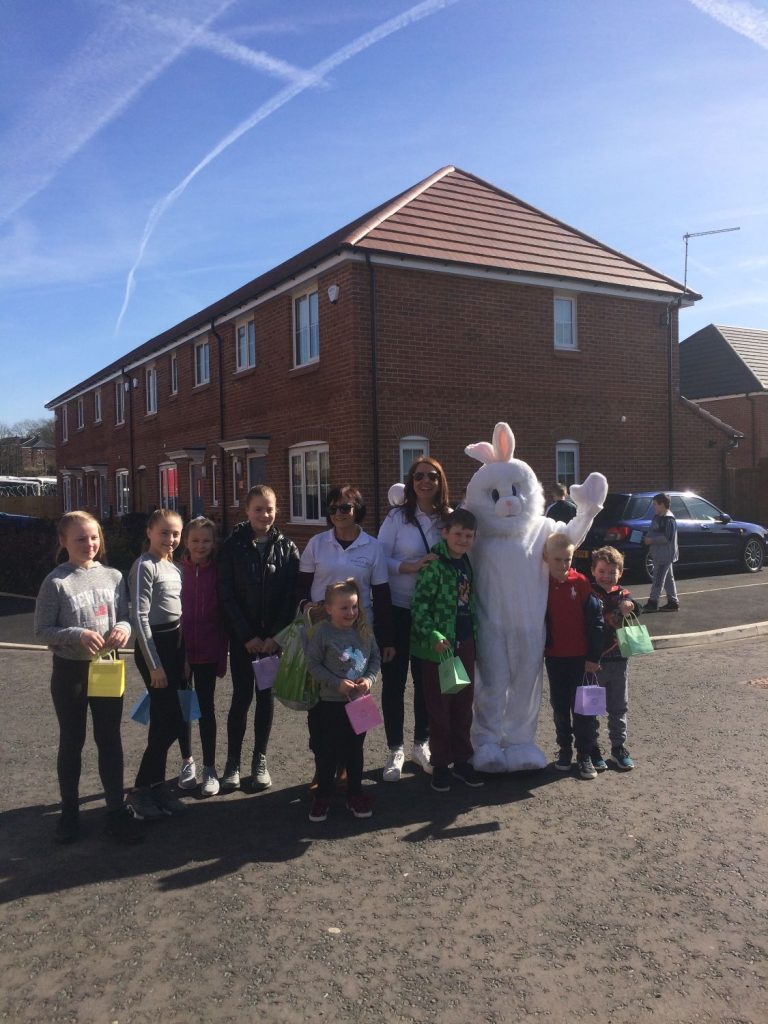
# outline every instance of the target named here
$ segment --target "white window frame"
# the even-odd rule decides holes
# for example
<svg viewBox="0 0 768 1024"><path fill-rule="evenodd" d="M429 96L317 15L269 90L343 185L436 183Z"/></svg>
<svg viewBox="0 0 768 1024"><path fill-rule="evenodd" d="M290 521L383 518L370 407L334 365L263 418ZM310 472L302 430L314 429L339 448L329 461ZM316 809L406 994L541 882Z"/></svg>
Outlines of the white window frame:
<svg viewBox="0 0 768 1024"><path fill-rule="evenodd" d="M236 373L256 366L256 343L255 320L251 319L237 323L235 331L236 367Z"/></svg>
<svg viewBox="0 0 768 1024"><path fill-rule="evenodd" d="M97 490L98 496L98 502L97 506L99 511L99 515L101 519L106 519L109 515L109 508L107 498L107 476L101 472L98 476L98 486Z"/></svg>
<svg viewBox="0 0 768 1024"><path fill-rule="evenodd" d="M577 301L575 295L560 293L555 293L553 304L553 317L554 325L553 330L554 348L561 350L573 351L578 349L577 318ZM566 318L559 315L567 310L569 314Z"/></svg>
<svg viewBox="0 0 768 1024"><path fill-rule="evenodd" d="M93 401L94 423L101 423L102 419L101 389L97 388L94 392L93 397Z"/></svg>
<svg viewBox="0 0 768 1024"><path fill-rule="evenodd" d="M61 433L62 443L68 443L68 415L67 406L63 405L61 408Z"/></svg>
<svg viewBox="0 0 768 1024"><path fill-rule="evenodd" d="M409 435L401 438L399 444L400 481L404 481L411 466L416 459L420 457L428 457L430 453L429 440L425 437L413 435ZM414 454L416 451L418 455Z"/></svg>
<svg viewBox="0 0 768 1024"><path fill-rule="evenodd" d="M125 382L121 379L116 382L115 387L115 425L120 425L125 423Z"/></svg>
<svg viewBox="0 0 768 1024"><path fill-rule="evenodd" d="M159 481L159 507L178 511L179 503L179 479L178 466L176 462L165 462L158 465ZM173 473L173 479L175 482L175 494L171 494L169 473Z"/></svg>
<svg viewBox="0 0 768 1024"><path fill-rule="evenodd" d="M293 363L294 367L309 365L319 361L320 351L319 302L319 293L316 286L293 295ZM309 331L305 347L300 325L302 318L302 311L306 308ZM312 316L314 311L316 318L314 322L315 329L314 340L312 329L313 325Z"/></svg>
<svg viewBox="0 0 768 1024"><path fill-rule="evenodd" d="M83 477L78 474L75 479L76 509L83 509L85 506L85 498Z"/></svg>
<svg viewBox="0 0 768 1024"><path fill-rule="evenodd" d="M212 457L210 461L211 487L211 505L214 507L218 507L218 482L217 478L218 470L218 458Z"/></svg>
<svg viewBox="0 0 768 1024"><path fill-rule="evenodd" d="M130 513L130 492L129 471L124 468L116 470L115 477L115 499L116 515L121 516Z"/></svg>
<svg viewBox="0 0 768 1024"><path fill-rule="evenodd" d="M318 525L326 522L325 511L327 504L327 495L330 488L330 471L329 448L328 443L316 441L303 443L289 448L289 465L290 519L291 523ZM310 487L316 487L318 494L318 515L314 518L307 513L309 491ZM315 475L314 482L309 479L311 474ZM316 468L312 464L316 459Z"/></svg>
<svg viewBox="0 0 768 1024"><path fill-rule="evenodd" d="M145 374L146 394L146 415L153 415L157 413L158 409L157 382L157 370L155 365L146 368Z"/></svg>
<svg viewBox="0 0 768 1024"><path fill-rule="evenodd" d="M194 348L195 382L196 388L210 382L210 342L206 339L197 343Z"/></svg>
<svg viewBox="0 0 768 1024"><path fill-rule="evenodd" d="M580 465L579 442L572 439L562 439L556 443L556 450L555 479L569 488L572 484L580 482ZM569 456L573 456L573 473L564 468L564 462ZM564 461L561 462L561 455Z"/></svg>
<svg viewBox="0 0 768 1024"><path fill-rule="evenodd" d="M62 475L62 486L63 508L65 513L73 511L71 492L71 477L68 475Z"/></svg>
<svg viewBox="0 0 768 1024"><path fill-rule="evenodd" d="M76 400L76 422L78 430L83 430L85 425L85 420L84 399L81 397Z"/></svg>
<svg viewBox="0 0 768 1024"><path fill-rule="evenodd" d="M172 353L170 359L170 394L175 396L178 392L178 359L176 353Z"/></svg>

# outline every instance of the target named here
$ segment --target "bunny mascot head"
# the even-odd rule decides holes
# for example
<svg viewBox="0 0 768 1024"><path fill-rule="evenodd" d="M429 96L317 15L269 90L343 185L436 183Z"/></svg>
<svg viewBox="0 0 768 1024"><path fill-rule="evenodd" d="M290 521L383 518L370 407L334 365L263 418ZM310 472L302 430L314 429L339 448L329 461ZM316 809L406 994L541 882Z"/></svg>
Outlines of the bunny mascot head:
<svg viewBox="0 0 768 1024"><path fill-rule="evenodd" d="M578 514L567 525L544 517L543 489L529 465L514 458L515 438L507 423L496 424L492 443L482 442L467 446L465 453L483 463L469 483L464 504L478 519L478 536L472 553L478 609L478 654L473 727L474 765L478 770L502 772L545 767L549 760L534 742L541 698L548 574L543 558L544 543L551 532L564 532L575 546L583 540L607 493L607 481L602 474L592 472L585 482L570 489Z"/></svg>

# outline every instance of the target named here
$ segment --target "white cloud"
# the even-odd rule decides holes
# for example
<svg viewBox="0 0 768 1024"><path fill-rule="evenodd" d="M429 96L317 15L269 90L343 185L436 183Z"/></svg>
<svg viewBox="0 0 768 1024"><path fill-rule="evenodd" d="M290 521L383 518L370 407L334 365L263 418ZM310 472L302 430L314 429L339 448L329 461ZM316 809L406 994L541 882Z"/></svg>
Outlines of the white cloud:
<svg viewBox="0 0 768 1024"><path fill-rule="evenodd" d="M734 31L744 36L763 48L768 49L768 12L743 0L689 0L697 8Z"/></svg>
<svg viewBox="0 0 768 1024"><path fill-rule="evenodd" d="M119 331L135 287L136 273L143 259L145 251L157 225L165 213L180 197L198 174L241 137L304 91L311 85L322 80L333 70L390 35L416 22L458 2L458 0L424 0L404 12L390 19L354 40L317 64L310 70L308 81L291 84L276 94L230 132L168 193L155 204L148 217L135 261L127 276L124 300L115 325L115 334Z"/></svg>

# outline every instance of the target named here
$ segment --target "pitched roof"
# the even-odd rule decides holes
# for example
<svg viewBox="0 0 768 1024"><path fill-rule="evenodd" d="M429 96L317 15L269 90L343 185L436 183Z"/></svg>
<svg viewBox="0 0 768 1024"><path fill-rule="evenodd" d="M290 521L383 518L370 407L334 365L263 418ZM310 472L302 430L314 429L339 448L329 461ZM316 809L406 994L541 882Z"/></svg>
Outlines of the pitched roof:
<svg viewBox="0 0 768 1024"><path fill-rule="evenodd" d="M143 359L181 337L210 326L211 322L236 310L323 261L342 252L366 252L507 272L512 280L517 275L565 285L608 286L629 292L640 290L666 297L685 297L689 302L702 297L688 288L576 230L481 179L449 165L329 235L313 245L135 349L47 404L50 409L80 390Z"/></svg>
<svg viewBox="0 0 768 1024"><path fill-rule="evenodd" d="M755 329L709 324L680 343L680 390L688 398L697 399L764 391L768 390L768 331Z"/></svg>

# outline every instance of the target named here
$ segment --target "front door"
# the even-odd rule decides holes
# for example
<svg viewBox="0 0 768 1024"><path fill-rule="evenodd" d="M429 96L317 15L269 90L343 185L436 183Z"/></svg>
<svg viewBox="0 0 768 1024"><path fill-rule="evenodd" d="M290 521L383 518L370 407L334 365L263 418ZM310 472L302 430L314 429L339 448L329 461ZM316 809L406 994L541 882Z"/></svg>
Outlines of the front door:
<svg viewBox="0 0 768 1024"><path fill-rule="evenodd" d="M191 506L191 514L193 518L204 515L203 470L203 463L192 463L190 466L190 484Z"/></svg>

